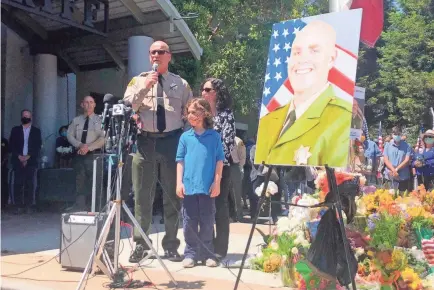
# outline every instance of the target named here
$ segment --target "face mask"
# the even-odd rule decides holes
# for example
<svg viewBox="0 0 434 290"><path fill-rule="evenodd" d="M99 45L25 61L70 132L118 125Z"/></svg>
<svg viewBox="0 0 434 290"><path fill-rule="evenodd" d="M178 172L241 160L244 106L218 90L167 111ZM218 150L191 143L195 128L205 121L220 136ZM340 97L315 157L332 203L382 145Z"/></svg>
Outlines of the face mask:
<svg viewBox="0 0 434 290"><path fill-rule="evenodd" d="M426 138L424 139L425 143L430 145L434 144L434 138L428 137L430 138Z"/></svg>
<svg viewBox="0 0 434 290"><path fill-rule="evenodd" d="M23 117L21 119L22 124L25 124L23 125L30 123L31 122L31 118Z"/></svg>
<svg viewBox="0 0 434 290"><path fill-rule="evenodd" d="M67 132L61 132L61 136L66 137L67 136Z"/></svg>
<svg viewBox="0 0 434 290"><path fill-rule="evenodd" d="M400 142L401 140L401 136L399 135L395 135L394 134L393 139L395 142Z"/></svg>

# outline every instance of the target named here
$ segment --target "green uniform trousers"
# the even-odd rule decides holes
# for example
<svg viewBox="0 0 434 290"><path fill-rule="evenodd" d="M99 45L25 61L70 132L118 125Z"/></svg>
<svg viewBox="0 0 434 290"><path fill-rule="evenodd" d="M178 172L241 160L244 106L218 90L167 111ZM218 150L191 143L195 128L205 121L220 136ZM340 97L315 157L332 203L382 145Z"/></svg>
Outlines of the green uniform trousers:
<svg viewBox="0 0 434 290"><path fill-rule="evenodd" d="M156 186L158 179L158 173L160 170L160 182L163 192L163 201L165 228L166 233L162 241L163 250L177 250L180 244L180 240L176 238L179 225L180 200L176 195L176 164L175 160L178 143L182 130L176 133L162 138L145 137L139 134L137 141L137 153L134 155L132 163L132 178L135 197L135 217L145 233L149 234L152 221L153 204L155 196ZM134 239L137 243L141 243L146 250L147 246L137 230L134 231Z"/></svg>
<svg viewBox="0 0 434 290"><path fill-rule="evenodd" d="M96 202L95 207L96 211L100 211L100 210L106 203L106 192L103 185L103 178L104 174L102 166L103 164L103 156L100 154L95 154L91 152L85 155L76 155L73 160L73 166L76 176L76 192L77 196L85 196L86 210L90 210L92 194L93 168L93 162L96 158L97 161L96 176Z"/></svg>

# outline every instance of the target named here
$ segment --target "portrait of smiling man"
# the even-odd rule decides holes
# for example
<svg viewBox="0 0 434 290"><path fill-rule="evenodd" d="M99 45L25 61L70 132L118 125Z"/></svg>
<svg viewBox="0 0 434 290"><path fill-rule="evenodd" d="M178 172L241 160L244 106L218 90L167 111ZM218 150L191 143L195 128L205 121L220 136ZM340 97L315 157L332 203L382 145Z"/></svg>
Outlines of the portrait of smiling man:
<svg viewBox="0 0 434 290"><path fill-rule="evenodd" d="M316 20L309 23L296 34L287 63L288 78L293 90L293 96L289 103L274 110L261 118L259 122L257 145L255 163L261 163L277 165L311 165L316 166L327 165L335 167L345 167L347 163L350 137L350 127L352 116L352 103L337 96L332 85L328 80L329 72L334 66L338 53L336 46L336 33L332 26L322 21Z"/></svg>

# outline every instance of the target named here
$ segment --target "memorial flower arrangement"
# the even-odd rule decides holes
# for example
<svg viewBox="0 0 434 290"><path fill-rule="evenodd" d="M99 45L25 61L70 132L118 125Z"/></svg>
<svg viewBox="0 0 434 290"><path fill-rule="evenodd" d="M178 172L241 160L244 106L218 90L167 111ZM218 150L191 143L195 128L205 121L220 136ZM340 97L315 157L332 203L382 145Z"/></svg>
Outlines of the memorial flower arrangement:
<svg viewBox="0 0 434 290"><path fill-rule="evenodd" d="M362 186L365 180L360 175L336 172L336 179L339 184L352 181L357 177L359 181L362 195L354 197L357 208L353 223L347 227L347 235L358 263L356 282L359 289L410 289L414 290L425 289L434 289L434 191L427 191L423 186L419 186L415 191L399 194L392 190ZM323 214L324 208L307 208L291 206L287 217L280 218L273 233L268 239L265 246L252 261L253 268L267 272L280 272L283 285L299 289L327 289L333 285L332 289L340 289L338 282L326 280L320 273L313 271L306 259L309 248L315 237L317 225ZM320 173L315 181L319 190L313 195L304 195L292 197L291 203L298 205L311 206L326 200L328 189L328 183L325 173Z"/></svg>
<svg viewBox="0 0 434 290"><path fill-rule="evenodd" d="M434 269L428 262L431 253L427 252L430 248L424 249L422 243L433 241L434 245L433 235L434 213L430 203L434 191L428 192L421 185L417 190L399 195L392 191L384 189L379 189L372 193L365 195L356 202L360 207L359 215L365 215L367 227L363 233L369 241L365 249L367 254L359 257L358 282L365 285L370 285L371 289L378 287L383 290L392 289L424 289L424 280L429 278Z"/></svg>

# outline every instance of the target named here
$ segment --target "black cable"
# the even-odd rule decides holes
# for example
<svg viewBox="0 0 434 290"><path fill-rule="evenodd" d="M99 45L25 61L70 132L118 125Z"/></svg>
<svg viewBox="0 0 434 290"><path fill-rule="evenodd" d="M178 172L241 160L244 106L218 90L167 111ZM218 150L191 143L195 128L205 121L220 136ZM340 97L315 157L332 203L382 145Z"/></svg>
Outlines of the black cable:
<svg viewBox="0 0 434 290"><path fill-rule="evenodd" d="M58 253L58 254L51 258L41 264L34 266L20 272L14 274L2 275L1 276L3 277L16 276L24 273L42 266L55 259L58 257L60 257L61 254L70 247L81 238L90 227L92 225L88 225L85 230L81 233L79 237L77 238L70 244Z"/></svg>

